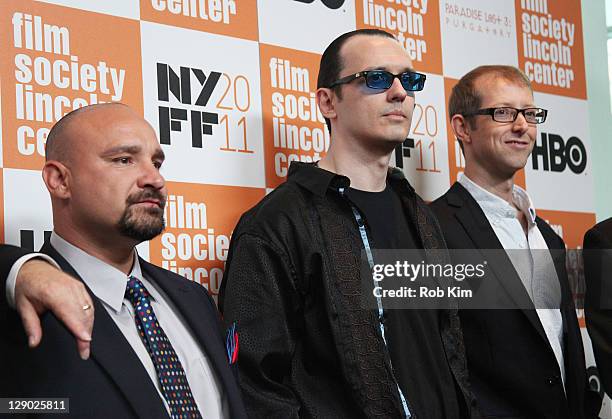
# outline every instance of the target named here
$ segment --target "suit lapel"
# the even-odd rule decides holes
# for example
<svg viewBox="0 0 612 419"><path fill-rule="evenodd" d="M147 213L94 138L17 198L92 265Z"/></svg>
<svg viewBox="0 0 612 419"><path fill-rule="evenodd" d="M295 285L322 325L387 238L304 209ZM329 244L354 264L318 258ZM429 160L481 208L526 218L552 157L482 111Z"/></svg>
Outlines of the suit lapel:
<svg viewBox="0 0 612 419"><path fill-rule="evenodd" d="M157 418L168 417L164 404L144 367L137 356L100 301L85 284L85 286L92 297L95 313L91 346L91 360L96 363L107 372L109 376L115 383L139 417L146 418ZM80 277L72 267L49 243L45 243L40 251L50 256L59 264L63 271L82 281Z"/></svg>
<svg viewBox="0 0 612 419"><path fill-rule="evenodd" d="M456 182L447 193L447 201L449 205L457 208L454 215L474 244L473 249L504 249L481 208L468 191L460 184ZM521 310L543 339L548 342L545 332L531 300L509 257L501 253L495 258L497 262L489 265L495 273L494 277L516 305L516 307L529 307Z"/></svg>
<svg viewBox="0 0 612 419"><path fill-rule="evenodd" d="M140 258L141 268L164 292L181 314L187 325L193 333L196 340L207 357L208 361L215 372L221 388L225 393L230 401L230 409L239 403L233 403L230 399L234 393L235 382L229 366L223 339L219 334L220 330L220 319L211 302L211 307L207 308L198 294L191 291L187 280L178 280L166 275L161 275L159 269ZM234 412L233 417L237 417L238 413ZM239 391L236 387L235 392Z"/></svg>
<svg viewBox="0 0 612 419"><path fill-rule="evenodd" d="M562 244L552 230L545 221L537 217L536 222L549 249L553 251L551 254L560 284L562 293L561 310L564 338L564 346L563 350L564 356L566 379L566 391L569 396L576 393L584 380L584 352L582 342L582 338L576 315L574 302L568 279L567 272L565 266L565 249L561 247Z"/></svg>

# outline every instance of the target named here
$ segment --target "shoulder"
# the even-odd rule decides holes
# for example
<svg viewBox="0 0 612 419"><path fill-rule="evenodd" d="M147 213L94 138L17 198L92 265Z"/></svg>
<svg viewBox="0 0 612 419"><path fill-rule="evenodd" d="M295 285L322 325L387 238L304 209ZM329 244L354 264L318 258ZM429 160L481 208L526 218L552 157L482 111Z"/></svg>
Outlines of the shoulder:
<svg viewBox="0 0 612 419"><path fill-rule="evenodd" d="M448 212L450 208L449 209L448 197L449 191L447 191L447 192L437 198L429 204L430 209L435 213L443 213Z"/></svg>
<svg viewBox="0 0 612 419"><path fill-rule="evenodd" d="M467 190L459 183L455 182L445 193L430 203L430 208L437 214L446 214L454 212L468 202L471 196Z"/></svg>
<svg viewBox="0 0 612 419"><path fill-rule="evenodd" d="M15 262L23 256L33 253L33 252L19 247L6 244L0 244L0 269L1 275L0 277L5 278L7 277L10 270Z"/></svg>
<svg viewBox="0 0 612 419"><path fill-rule="evenodd" d="M612 217L600 222L593 227L592 230L594 230L602 234L606 234L607 235L612 236Z"/></svg>
<svg viewBox="0 0 612 419"><path fill-rule="evenodd" d="M454 224L457 220L455 216L464 206L468 205L468 201L470 197L466 190L459 184L455 182L449 190L428 205L437 218L443 228L447 228L449 224Z"/></svg>
<svg viewBox="0 0 612 419"><path fill-rule="evenodd" d="M587 231L584 237L584 248L612 248L612 218L609 218L597 224Z"/></svg>
<svg viewBox="0 0 612 419"><path fill-rule="evenodd" d="M148 262L140 258L139 261L144 272L146 272L151 275L159 281L163 280L163 285L174 289L178 289L182 288L193 295L205 300L215 306L214 301L205 287L178 274Z"/></svg>
<svg viewBox="0 0 612 419"><path fill-rule="evenodd" d="M151 263L145 260L140 257L139 262L143 271L148 271L146 272L152 273L156 276L161 276L168 279L179 281L180 284L192 282L182 276L178 274Z"/></svg>
<svg viewBox="0 0 612 419"><path fill-rule="evenodd" d="M284 183L271 192L258 203L242 215L232 235L232 241L237 240L244 234L270 240L281 234L297 231L294 227L304 225L311 216L314 206L314 195L294 182L289 182ZM298 228L298 232L304 228Z"/></svg>

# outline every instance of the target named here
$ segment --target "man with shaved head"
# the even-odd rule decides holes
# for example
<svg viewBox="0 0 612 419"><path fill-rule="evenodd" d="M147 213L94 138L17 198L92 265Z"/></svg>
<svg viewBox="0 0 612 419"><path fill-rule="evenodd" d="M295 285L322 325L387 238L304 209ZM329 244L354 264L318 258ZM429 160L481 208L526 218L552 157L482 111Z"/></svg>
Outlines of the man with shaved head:
<svg viewBox="0 0 612 419"><path fill-rule="evenodd" d="M2 338L1 343L3 380L0 385L0 396L14 398L33 397L70 399L65 405L75 417L102 418L239 418L246 417L237 385L227 359L218 315L212 300L204 288L173 273L150 264L138 257L135 246L160 234L164 227L163 212L167 194L164 179L159 172L165 158L152 127L128 106L121 104L102 104L85 107L69 113L52 128L47 139L46 161L41 174L51 197L54 231L34 260L12 264L23 252L18 248L3 246L1 251L3 274L10 270L5 303L0 305ZM50 293L64 293L65 307L48 307L45 302ZM83 318L92 319L96 311L92 332L74 328ZM46 307L54 313L41 317L45 335L41 342L38 316ZM26 327L27 340L17 313L8 306L17 307ZM77 336L81 360L75 350L71 330ZM65 274L48 264L56 263Z"/></svg>

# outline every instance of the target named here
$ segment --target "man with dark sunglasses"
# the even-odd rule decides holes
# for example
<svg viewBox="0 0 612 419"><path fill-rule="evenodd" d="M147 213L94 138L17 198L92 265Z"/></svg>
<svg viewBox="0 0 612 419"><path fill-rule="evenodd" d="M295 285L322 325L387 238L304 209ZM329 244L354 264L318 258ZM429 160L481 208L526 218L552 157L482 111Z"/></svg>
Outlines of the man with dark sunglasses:
<svg viewBox="0 0 612 419"><path fill-rule="evenodd" d="M247 409L252 418L468 418L476 416L467 379L465 356L456 310L379 310L364 308L360 275L362 249L443 249L442 234L433 215L399 170L389 169L391 152L408 137L416 93L424 88L425 76L414 71L408 54L390 34L379 30L359 30L341 35L328 46L321 58L317 94L318 104L331 133L331 144L326 156L316 164L293 162L286 182L243 215L233 234L218 303L227 323L236 323L240 337L239 374Z"/></svg>
<svg viewBox="0 0 612 419"><path fill-rule="evenodd" d="M445 245L435 217L400 172L387 168L393 150L408 137L416 93L424 87L425 75L415 72L408 54L390 34L377 30L359 30L337 37L322 55L316 96L331 133L331 145L326 157L316 164L292 163L287 181L244 215L234 230L219 300L227 324L236 323L239 340L238 361L240 380L250 418L403 418L412 417L437 419L477 417L467 378L465 354L456 310L376 310L364 308L361 297L361 251L367 249L441 249ZM32 300L39 312L49 306L79 338L79 349L87 351L92 328L79 319L81 307L70 302L59 305L69 312L64 314L51 295L34 296L21 286L16 288L16 301ZM23 275L36 278L32 260ZM34 344L40 337L40 328L34 328ZM56 293L69 288L57 286Z"/></svg>
<svg viewBox="0 0 612 419"><path fill-rule="evenodd" d="M588 391L582 340L565 268L565 244L546 222L537 216L532 202L526 191L514 183L514 175L524 167L536 141L537 125L545 122L548 112L535 104L530 81L519 69L508 66L480 66L462 77L452 91L448 105L451 125L465 156L465 171L446 193L431 205L438 218L449 249L483 249L490 260L486 281L495 303L460 310L461 325L465 342L471 385L481 412L486 417L503 417L576 419L596 417L599 406L596 394ZM493 249L505 249L496 254Z"/></svg>

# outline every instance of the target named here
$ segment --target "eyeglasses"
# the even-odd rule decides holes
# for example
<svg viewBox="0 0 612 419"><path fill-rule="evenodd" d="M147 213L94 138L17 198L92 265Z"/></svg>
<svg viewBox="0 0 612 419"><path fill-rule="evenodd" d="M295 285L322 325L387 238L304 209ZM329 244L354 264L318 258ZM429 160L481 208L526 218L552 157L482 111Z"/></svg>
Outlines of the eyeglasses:
<svg viewBox="0 0 612 419"><path fill-rule="evenodd" d="M362 71L339 79L331 83L327 88L332 88L338 85L349 83L358 78L364 77L365 79L366 86L373 89L385 90L390 88L395 78L399 79L404 89L411 92L416 91L421 91L424 87L426 76L425 74L409 71L403 72L398 74L394 74L383 70L372 70L370 71Z"/></svg>
<svg viewBox="0 0 612 419"><path fill-rule="evenodd" d="M503 123L514 122L517 118L519 113L522 113L527 123L534 124L540 124L545 122L548 110L541 108L528 108L520 109L509 107L497 107L495 108L489 108L481 109L471 114L465 115L463 116L484 115L490 115L494 121Z"/></svg>

